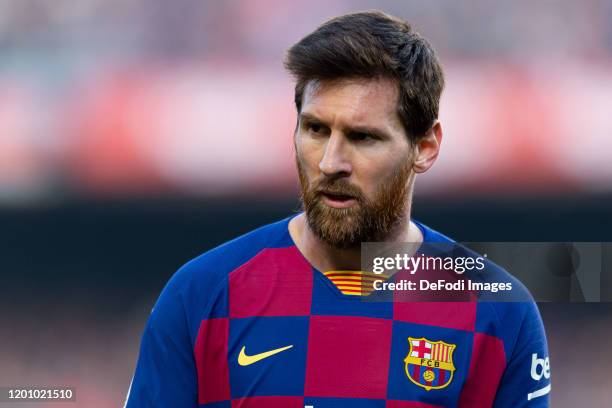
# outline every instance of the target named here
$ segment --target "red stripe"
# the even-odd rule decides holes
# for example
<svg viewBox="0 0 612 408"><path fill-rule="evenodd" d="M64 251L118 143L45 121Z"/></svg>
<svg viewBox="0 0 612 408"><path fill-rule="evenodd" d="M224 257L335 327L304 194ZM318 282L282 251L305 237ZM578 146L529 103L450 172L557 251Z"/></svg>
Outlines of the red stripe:
<svg viewBox="0 0 612 408"><path fill-rule="evenodd" d="M332 280L334 279L343 278L355 278L371 280L385 280L388 278L385 276L374 276L370 275L352 274L327 274L326 277Z"/></svg>
<svg viewBox="0 0 612 408"><path fill-rule="evenodd" d="M349 281L358 282L362 281L362 278L358 277L333 277L335 278L330 278L331 281L343 281L341 280Z"/></svg>
<svg viewBox="0 0 612 408"><path fill-rule="evenodd" d="M337 286L340 286L355 287L359 288L363 285L356 283L337 283L337 284L334 282Z"/></svg>
<svg viewBox="0 0 612 408"><path fill-rule="evenodd" d="M331 278L332 277L352 276L356 276L359 277L363 276L362 274L358 272L353 272L355 273L332 273L326 274L324 275Z"/></svg>
<svg viewBox="0 0 612 408"><path fill-rule="evenodd" d="M337 285L338 289L358 290L360 290L366 291L370 288L363 288L360 286L346 286L343 284L341 285Z"/></svg>
<svg viewBox="0 0 612 408"><path fill-rule="evenodd" d="M416 381L420 383L420 370L421 366L419 365L414 364L413 377Z"/></svg>
<svg viewBox="0 0 612 408"><path fill-rule="evenodd" d="M374 276L354 275L347 275L339 274L337 275L325 275L330 279L361 279L370 280L385 279L385 277L379 276Z"/></svg>
<svg viewBox="0 0 612 408"><path fill-rule="evenodd" d="M438 386L440 386L444 385L445 380L445 376L446 370L442 369L439 369L438 384Z"/></svg>
<svg viewBox="0 0 612 408"><path fill-rule="evenodd" d="M339 281L348 281L359 282L372 283L378 280L380 280L384 281L384 279L371 279L356 277L334 277L328 279L332 281L332 282Z"/></svg>

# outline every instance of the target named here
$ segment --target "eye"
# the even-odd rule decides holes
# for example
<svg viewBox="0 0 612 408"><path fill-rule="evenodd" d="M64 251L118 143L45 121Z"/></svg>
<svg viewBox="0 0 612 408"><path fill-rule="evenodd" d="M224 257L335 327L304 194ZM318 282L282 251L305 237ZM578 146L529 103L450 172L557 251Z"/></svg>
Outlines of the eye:
<svg viewBox="0 0 612 408"><path fill-rule="evenodd" d="M304 130L309 133L313 135L320 136L324 136L329 133L329 129L324 125L318 122L312 121L308 120L310 121L304 121L303 125L302 125Z"/></svg>
<svg viewBox="0 0 612 408"><path fill-rule="evenodd" d="M374 135L369 133L363 132L351 132L349 135L349 139L353 140L354 141L364 141L375 140L378 138Z"/></svg>
<svg viewBox="0 0 612 408"><path fill-rule="evenodd" d="M308 130L314 133L320 133L322 129L322 127L320 124L316 123L308 123L307 126Z"/></svg>

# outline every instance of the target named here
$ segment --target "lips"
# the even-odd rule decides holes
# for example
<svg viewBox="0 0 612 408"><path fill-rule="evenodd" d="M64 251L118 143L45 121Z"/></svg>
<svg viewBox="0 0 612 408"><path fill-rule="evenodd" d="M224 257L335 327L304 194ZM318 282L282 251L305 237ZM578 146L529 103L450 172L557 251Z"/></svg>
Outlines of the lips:
<svg viewBox="0 0 612 408"><path fill-rule="evenodd" d="M351 199L355 199L353 198L355 197L344 194L331 193L327 192L322 192L321 194L335 200L345 201Z"/></svg>
<svg viewBox="0 0 612 408"><path fill-rule="evenodd" d="M356 201L355 197L348 195L340 193L322 191L318 193L322 196L322 201L329 206L337 208L346 208L355 205Z"/></svg>

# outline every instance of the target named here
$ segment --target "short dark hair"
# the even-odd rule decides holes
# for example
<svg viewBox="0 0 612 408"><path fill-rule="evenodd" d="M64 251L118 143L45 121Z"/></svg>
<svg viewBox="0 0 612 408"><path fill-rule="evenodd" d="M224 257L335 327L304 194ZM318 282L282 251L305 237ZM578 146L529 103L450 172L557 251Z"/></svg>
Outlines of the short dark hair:
<svg viewBox="0 0 612 408"><path fill-rule="evenodd" d="M440 96L444 86L443 72L435 52L429 43L413 29L406 21L379 11L369 11L347 14L331 19L303 38L289 49L285 59L285 68L296 78L295 93L295 102L298 114L301 110L304 90L310 80L330 80L354 77L374 78L379 77L387 77L397 81L399 87L398 114L411 141L415 141L426 133L438 117Z"/></svg>

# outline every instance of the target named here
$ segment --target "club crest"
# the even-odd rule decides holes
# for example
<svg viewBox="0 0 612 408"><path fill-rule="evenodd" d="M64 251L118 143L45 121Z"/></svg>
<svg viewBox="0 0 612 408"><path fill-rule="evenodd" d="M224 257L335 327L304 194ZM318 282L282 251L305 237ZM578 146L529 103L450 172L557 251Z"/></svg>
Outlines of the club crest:
<svg viewBox="0 0 612 408"><path fill-rule="evenodd" d="M432 341L425 338L418 338L408 337L409 349L408 353L404 360L405 366L405 372L410 381L428 391L432 390L445 388L451 383L455 369L453 362L453 355L456 345L443 342L444 341Z"/></svg>

